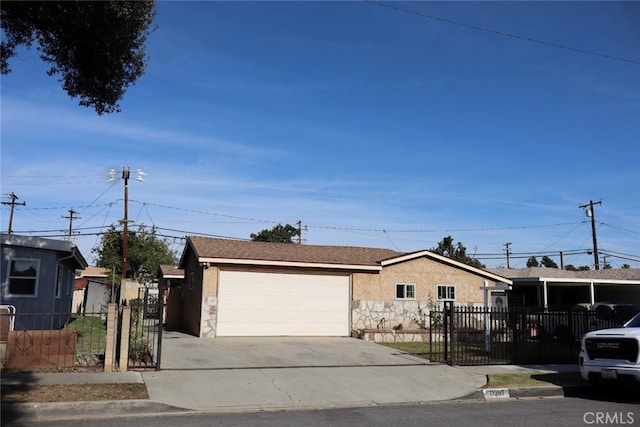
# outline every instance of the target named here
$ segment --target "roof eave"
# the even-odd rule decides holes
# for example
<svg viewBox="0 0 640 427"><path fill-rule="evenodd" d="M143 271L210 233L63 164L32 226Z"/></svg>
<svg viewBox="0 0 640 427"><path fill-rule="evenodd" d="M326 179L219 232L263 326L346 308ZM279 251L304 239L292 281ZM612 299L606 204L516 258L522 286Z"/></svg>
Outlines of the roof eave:
<svg viewBox="0 0 640 427"><path fill-rule="evenodd" d="M381 270L383 266L377 265L341 264L310 262L282 261L268 260L242 259L214 258L210 257L203 257L198 258L198 262L203 263L207 262L214 265L242 265L278 267L314 268L316 269L362 271L369 271L376 272Z"/></svg>

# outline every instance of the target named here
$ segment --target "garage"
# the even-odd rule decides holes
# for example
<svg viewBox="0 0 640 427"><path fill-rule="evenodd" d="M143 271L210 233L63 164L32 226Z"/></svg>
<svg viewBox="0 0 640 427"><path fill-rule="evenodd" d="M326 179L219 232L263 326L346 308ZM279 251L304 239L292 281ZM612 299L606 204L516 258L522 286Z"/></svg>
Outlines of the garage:
<svg viewBox="0 0 640 427"><path fill-rule="evenodd" d="M225 270L219 270L216 336L349 336L350 290L350 275L278 273L272 272L256 272Z"/></svg>

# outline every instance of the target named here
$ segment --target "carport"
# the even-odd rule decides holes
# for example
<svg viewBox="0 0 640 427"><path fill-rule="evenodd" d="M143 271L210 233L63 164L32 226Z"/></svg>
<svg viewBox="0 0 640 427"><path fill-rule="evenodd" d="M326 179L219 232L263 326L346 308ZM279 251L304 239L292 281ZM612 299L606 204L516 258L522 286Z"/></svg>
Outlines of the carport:
<svg viewBox="0 0 640 427"><path fill-rule="evenodd" d="M640 269L601 270L597 271L570 271L547 268L530 268L528 269L502 271L502 274L513 280L513 295L522 297L526 306L537 306L547 308L568 308L580 304L587 304L591 305L597 302L622 302L640 304Z"/></svg>

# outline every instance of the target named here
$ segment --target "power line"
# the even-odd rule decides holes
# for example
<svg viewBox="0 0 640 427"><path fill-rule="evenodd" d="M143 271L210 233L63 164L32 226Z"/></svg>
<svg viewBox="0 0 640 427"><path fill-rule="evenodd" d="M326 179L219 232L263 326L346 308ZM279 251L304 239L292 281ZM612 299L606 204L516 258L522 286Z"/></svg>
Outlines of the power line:
<svg viewBox="0 0 640 427"><path fill-rule="evenodd" d="M398 252L402 252L400 250L391 237L387 232L386 230L383 230L384 235L388 238L391 243L395 248Z"/></svg>
<svg viewBox="0 0 640 427"><path fill-rule="evenodd" d="M485 32L538 44L549 47L559 48L580 53L599 57L633 64L640 65L640 61L620 57L565 45L532 38L515 34L456 21L435 16L424 13L395 6L385 3L381 3L374 1L365 0L366 3L408 14L441 22L448 24L464 27L472 30Z"/></svg>
<svg viewBox="0 0 640 427"><path fill-rule="evenodd" d="M581 221L576 224L576 222L563 222L559 223L492 227L461 228L421 229L404 229L370 228L344 227L316 224L308 224L307 226L311 228L341 231L371 232L382 233L437 233L470 232L497 231L527 229L557 227L567 225L576 225L576 229L585 222ZM273 220L239 216L207 211L146 202L133 199L129 199L129 203L137 203L141 205L139 216L144 208L152 221L148 211L148 206L151 206L179 211L233 219L255 223L259 223L278 224L284 222L281 220ZM115 201L102 205L94 205L97 206L110 206L117 202L123 201L117 198ZM63 209L61 208L30 208L33 209ZM93 204L84 206L85 210L93 205Z"/></svg>
<svg viewBox="0 0 640 427"><path fill-rule="evenodd" d="M603 250L601 248L600 253L605 255L613 257L628 260L638 262L640 262L640 256L633 255L629 254L625 254L611 251Z"/></svg>
<svg viewBox="0 0 640 427"><path fill-rule="evenodd" d="M631 233L640 235L640 232L632 230L629 230L621 227L617 227L606 223L600 222L597 224L604 226L609 227L617 231L634 239L636 239L640 240L640 237L633 236L627 233Z"/></svg>
<svg viewBox="0 0 640 427"><path fill-rule="evenodd" d="M433 233L466 232L493 231L525 229L551 227L567 225L574 225L576 222L567 222L563 223L559 223L542 225L511 226L499 227L469 228L447 229L394 229L396 230L369 228L368 229L362 228L349 228L332 226L310 225L310 227L325 229L349 231L378 232L409 233ZM581 221L578 225L582 225Z"/></svg>

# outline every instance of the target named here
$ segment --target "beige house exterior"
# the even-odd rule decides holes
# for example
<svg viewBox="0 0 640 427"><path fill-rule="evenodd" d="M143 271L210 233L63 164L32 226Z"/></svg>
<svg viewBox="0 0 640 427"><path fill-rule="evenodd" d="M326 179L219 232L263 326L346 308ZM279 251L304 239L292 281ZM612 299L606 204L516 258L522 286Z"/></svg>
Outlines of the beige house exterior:
<svg viewBox="0 0 640 427"><path fill-rule="evenodd" d="M481 306L484 302L484 287L492 287L499 283L511 285L511 281L505 277L426 251L404 254L388 249L336 246L286 244L220 239L191 236L187 240L179 267L184 273L182 284L171 289L167 309L172 322L166 326L202 337L245 335L329 335L344 336L360 334L363 330L399 328L416 329L429 310L442 308L444 301L453 301L454 305Z"/></svg>

